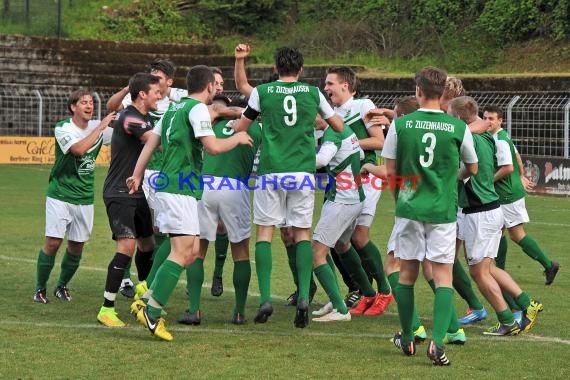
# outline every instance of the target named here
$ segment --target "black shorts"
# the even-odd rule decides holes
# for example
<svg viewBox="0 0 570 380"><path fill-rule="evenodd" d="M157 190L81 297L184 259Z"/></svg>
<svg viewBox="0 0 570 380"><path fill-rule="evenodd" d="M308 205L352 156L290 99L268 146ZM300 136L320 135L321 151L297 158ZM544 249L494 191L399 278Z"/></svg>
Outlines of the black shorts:
<svg viewBox="0 0 570 380"><path fill-rule="evenodd" d="M145 198L109 197L104 200L111 230L113 234L113 240L128 238L126 239L145 238L153 235L153 226L150 208Z"/></svg>

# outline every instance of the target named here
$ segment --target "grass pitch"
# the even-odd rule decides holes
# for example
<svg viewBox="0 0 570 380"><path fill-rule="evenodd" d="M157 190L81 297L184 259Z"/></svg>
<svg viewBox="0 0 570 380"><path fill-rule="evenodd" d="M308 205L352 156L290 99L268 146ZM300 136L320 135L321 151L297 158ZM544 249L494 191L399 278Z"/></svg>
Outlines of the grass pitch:
<svg viewBox="0 0 570 380"><path fill-rule="evenodd" d="M37 253L43 242L45 217L44 210L45 194L50 166L0 166L0 196L3 214L0 220L0 251L2 319L0 325L0 379L99 378L255 378L428 378L461 377L465 379L566 378L570 377L570 330L568 322L570 280L567 273L570 263L568 255L570 218L570 199L528 196L527 205L532 221L526 228L550 257L560 262L562 267L553 285L546 288L540 265L525 255L518 246L509 241L507 269L525 290L544 303L545 309L531 333L509 338L482 337L480 332L497 322L493 312L485 322L465 328L468 339L465 346L448 346L446 351L453 365L447 368L434 368L425 356L426 344L419 345L417 357L406 357L387 340L399 329L395 303L390 306L387 313L379 317L354 317L351 323L312 324L306 329L293 328L294 309L284 306L286 297L294 290L284 249L276 233L274 241L272 288L275 312L267 324L255 325L252 321L259 302L256 275L253 269L247 308L248 325L235 326L230 323L233 304L231 277L233 265L228 258L224 273L225 293L217 299L209 294L214 259L211 251L205 262L205 284L203 290L201 326L191 327L176 324L176 320L187 306L184 283L179 284L168 306L167 323L175 338L171 343L157 341L128 314L130 302L119 295L117 301L119 316L130 325L122 329L107 329L97 323L96 315L101 304L107 265L115 251L100 193L107 168L97 168L94 229L79 270L69 286L74 300L69 303L59 302L52 294L57 278L63 250L59 252L48 286L49 305L41 305L33 302ZM394 218L392 196L385 192L380 202L372 231L372 239L383 252L390 233ZM424 324L430 334L433 295L426 282L419 278L416 288L417 307ZM328 300L319 287L312 310ZM456 308L460 314L468 307L456 296Z"/></svg>

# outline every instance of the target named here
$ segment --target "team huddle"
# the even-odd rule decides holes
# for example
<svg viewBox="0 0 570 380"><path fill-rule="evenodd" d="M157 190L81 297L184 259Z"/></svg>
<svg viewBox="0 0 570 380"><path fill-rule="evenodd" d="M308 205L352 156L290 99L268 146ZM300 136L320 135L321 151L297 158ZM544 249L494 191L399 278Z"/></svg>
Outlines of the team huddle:
<svg viewBox="0 0 570 380"><path fill-rule="evenodd" d="M358 97L356 74L348 67L331 67L326 74L324 94L316 87L299 81L304 61L298 49L284 47L275 52L275 75L268 83L250 87L245 72L245 60L251 49L242 43L235 48L235 84L245 98L232 101L223 94L223 79L219 69L201 65L191 67L186 78L187 90L172 88L175 68L168 60L155 60L147 73L136 73L125 88L113 95L106 104L110 112L102 121L93 121L93 98L88 90L73 91L67 103L72 116L55 125L56 158L49 181L46 203L46 240L38 255L35 302L48 303L47 284L57 251L66 235L68 241L54 295L60 301L72 301L68 285L79 265L82 252L93 226L94 162L102 144L111 144L111 161L102 192L116 251L108 265L103 302L96 319L108 328L126 326L114 309L118 292L132 299L131 312L156 337L170 342L174 338L166 327L164 310L184 270L187 275L188 308L177 322L190 325L201 324L200 304L208 242L215 242L216 262L210 293L219 297L223 292L222 274L228 245L234 261L233 284L236 298L230 322L237 325L246 323L245 310L251 276L250 245L252 207L247 179L255 171L257 182L253 195L253 223L256 229L255 263L261 302L253 321L265 324L274 312L271 293L272 241L275 226L280 229L295 287L288 304L295 307L293 326L303 329L313 322L349 322L353 315L382 315L392 301L397 304L401 329L390 341L406 355L416 355L416 346L428 337L415 308L414 287L421 266L426 279L435 294L432 337L426 354L434 365L449 365L445 344L465 344L466 336L462 326L488 318L458 257L462 246L473 282L497 314L498 323L482 334L493 336L514 335L532 330L544 306L522 289L505 270L507 240L503 230L524 252L542 265L549 286L560 268L523 229L529 221L524 197L533 184L524 176L520 156L506 131L501 128L503 110L494 106L485 107L482 120L475 99L466 96L460 81L437 68L427 67L415 74L416 95L397 99L394 109L377 108L371 100ZM369 235L380 197L379 180L400 181L384 188L393 190L396 216L385 259ZM315 171L324 170L330 179L318 222L311 233L315 203ZM318 310L308 310L317 288L315 276L330 300ZM453 305L454 287L468 305L467 313L459 318ZM136 285L131 281L130 267L133 257L139 279ZM344 298L335 271L339 271L348 291ZM340 177L358 179L352 187L337 182ZM201 176L209 178L210 186L202 187ZM381 151L384 163L378 166L377 151Z"/></svg>

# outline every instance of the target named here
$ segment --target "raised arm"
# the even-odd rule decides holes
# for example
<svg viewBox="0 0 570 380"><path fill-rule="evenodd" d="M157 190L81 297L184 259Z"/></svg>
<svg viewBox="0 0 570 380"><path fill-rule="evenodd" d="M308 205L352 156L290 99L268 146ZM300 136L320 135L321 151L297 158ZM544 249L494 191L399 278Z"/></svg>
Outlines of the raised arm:
<svg viewBox="0 0 570 380"><path fill-rule="evenodd" d="M115 118L116 114L115 112L111 112L106 116L88 136L77 142L72 145L68 150L75 156L81 156L85 154L93 145L99 137L103 132Z"/></svg>
<svg viewBox="0 0 570 380"><path fill-rule="evenodd" d="M108 111L118 111L122 109L123 107L122 102L124 98L129 92L129 87L127 86L122 89L111 96L107 102L106 106Z"/></svg>
<svg viewBox="0 0 570 380"><path fill-rule="evenodd" d="M235 49L234 54L235 54L234 77L236 85L237 90L245 96L249 97L253 89L253 87L249 84L246 73L245 66L245 59L250 53L251 49L249 45L245 44L238 44Z"/></svg>

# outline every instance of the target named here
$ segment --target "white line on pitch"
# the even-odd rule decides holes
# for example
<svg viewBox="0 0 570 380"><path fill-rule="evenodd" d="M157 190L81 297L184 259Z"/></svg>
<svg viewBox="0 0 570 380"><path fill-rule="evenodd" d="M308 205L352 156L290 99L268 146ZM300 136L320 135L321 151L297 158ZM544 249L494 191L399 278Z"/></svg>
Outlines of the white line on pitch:
<svg viewBox="0 0 570 380"><path fill-rule="evenodd" d="M290 336L297 336L300 330L293 329L285 331L250 330L235 328L222 329L198 327L194 328L186 327L170 326L169 331L192 333L222 334L263 335ZM142 327L133 325L118 329L111 329L98 324L65 324L46 322L12 321L3 320L3 325L43 328L74 329L82 329L84 330L95 329L107 330L115 332L122 330L135 330L142 331ZM533 342L558 343L570 345L570 340L563 339L556 337L551 337L525 334L514 337L497 337L469 336L469 341L487 341L518 342L522 341ZM307 330L303 330L302 335L307 336L333 338L360 339L365 338L388 339L394 336L389 334L359 333L354 332L340 333L319 332Z"/></svg>

